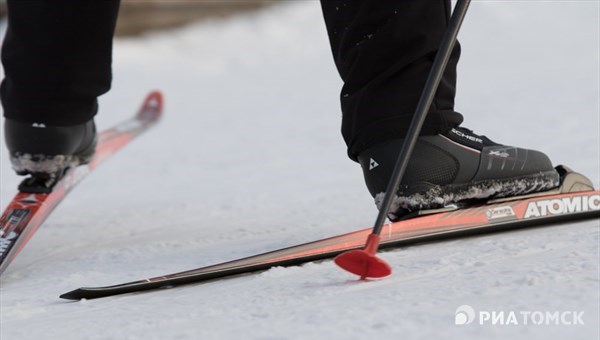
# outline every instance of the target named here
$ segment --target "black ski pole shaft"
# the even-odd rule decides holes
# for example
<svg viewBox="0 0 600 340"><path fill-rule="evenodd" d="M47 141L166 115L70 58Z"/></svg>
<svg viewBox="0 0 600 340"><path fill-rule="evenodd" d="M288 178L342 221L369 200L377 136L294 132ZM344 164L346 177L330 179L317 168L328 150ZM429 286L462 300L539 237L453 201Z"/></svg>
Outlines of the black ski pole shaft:
<svg viewBox="0 0 600 340"><path fill-rule="evenodd" d="M415 145L439 84L456 41L457 36L471 0L458 0L450 20L449 25L442 39L441 45L436 56L419 101L398 159L395 165L392 176L388 184L384 199L375 223L372 234L379 235L381 231L397 189L403 176Z"/></svg>

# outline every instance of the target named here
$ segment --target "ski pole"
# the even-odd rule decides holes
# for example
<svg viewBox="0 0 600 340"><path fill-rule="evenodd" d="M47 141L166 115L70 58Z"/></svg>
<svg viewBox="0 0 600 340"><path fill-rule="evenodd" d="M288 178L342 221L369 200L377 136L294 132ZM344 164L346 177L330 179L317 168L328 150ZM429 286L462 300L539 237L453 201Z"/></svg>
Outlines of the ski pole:
<svg viewBox="0 0 600 340"><path fill-rule="evenodd" d="M376 219L372 232L367 239L364 249L345 252L335 257L335 263L342 268L363 278L371 277L384 277L391 274L391 267L383 260L376 256L380 240L380 234L392 202L405 171L413 150L443 74L456 41L459 30L471 0L458 0L450 20L449 25L442 39L441 44L429 74L407 134L387 188L382 205Z"/></svg>

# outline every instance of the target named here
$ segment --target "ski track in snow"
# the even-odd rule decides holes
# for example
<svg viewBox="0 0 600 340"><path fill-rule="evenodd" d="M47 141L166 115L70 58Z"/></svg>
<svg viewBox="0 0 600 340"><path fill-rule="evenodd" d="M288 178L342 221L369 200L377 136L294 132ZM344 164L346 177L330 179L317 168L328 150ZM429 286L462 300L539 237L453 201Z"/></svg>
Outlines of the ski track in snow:
<svg viewBox="0 0 600 340"><path fill-rule="evenodd" d="M594 339L599 337L599 221L593 221L489 235L402 248L380 254L395 270L394 276L381 281L359 282L327 261L177 288L80 302L64 302L57 295L81 286L109 285L208 265L370 226L377 212L364 186L360 168L347 159L339 130L338 77L330 54L318 2L300 1L223 21L206 22L171 31L118 40L115 45L113 90L101 98L100 129L133 114L146 92L157 87L165 92L166 114L164 121L89 177L63 202L4 274L0 290L1 339L369 339ZM568 165L600 184L599 127L599 2L576 1L544 2L480 2L472 3L460 39L464 50L459 69L457 109L466 115L465 125L498 141L543 150L556 162ZM455 308L466 303L477 310L516 311L584 311L584 326L530 326L454 325ZM11 173L5 148L1 148L1 207L13 196L19 179Z"/></svg>

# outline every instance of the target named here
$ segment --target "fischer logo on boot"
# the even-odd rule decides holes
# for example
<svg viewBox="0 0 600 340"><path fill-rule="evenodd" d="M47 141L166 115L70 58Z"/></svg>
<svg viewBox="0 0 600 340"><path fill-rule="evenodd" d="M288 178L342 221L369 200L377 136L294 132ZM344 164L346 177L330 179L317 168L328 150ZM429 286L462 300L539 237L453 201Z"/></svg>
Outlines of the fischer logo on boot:
<svg viewBox="0 0 600 340"><path fill-rule="evenodd" d="M464 138L476 143L483 144L483 140L480 138L466 134L458 130L453 128L452 130L451 128L451 132L458 136L462 138Z"/></svg>
<svg viewBox="0 0 600 340"><path fill-rule="evenodd" d="M379 166L379 164L372 158L370 158L369 165L369 170L373 170L375 168Z"/></svg>

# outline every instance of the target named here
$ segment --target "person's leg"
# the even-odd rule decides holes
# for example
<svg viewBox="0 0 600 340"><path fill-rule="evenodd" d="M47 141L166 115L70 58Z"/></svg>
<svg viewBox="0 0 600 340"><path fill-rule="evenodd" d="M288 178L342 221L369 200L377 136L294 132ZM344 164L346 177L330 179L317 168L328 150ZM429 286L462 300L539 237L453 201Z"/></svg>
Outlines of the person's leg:
<svg viewBox="0 0 600 340"><path fill-rule="evenodd" d="M349 156L355 160L362 151L380 143L403 137L406 133L449 19L450 0L412 1L364 1L322 0L321 3L335 62L344 84L341 94L341 102L343 115L342 133L348 147ZM456 67L461 49L457 43L450 60L421 134L436 134L457 126L462 122L462 116L454 110Z"/></svg>
<svg viewBox="0 0 600 340"><path fill-rule="evenodd" d="M449 21L450 0L407 1L360 1L322 0L321 2L335 62L344 83L341 95L343 117L342 133L347 144L349 157L361 164L367 187L378 205L382 201L424 86ZM496 197L513 196L551 189L559 185L559 175L546 155L537 151L501 145L460 126L463 116L454 110L456 68L461 48L457 45L453 52L400 185L389 216L394 219L414 210L437 208L450 204L464 203Z"/></svg>
<svg viewBox="0 0 600 340"><path fill-rule="evenodd" d="M5 75L1 85L1 98L5 117L20 122L37 122L53 125L65 126L79 124L89 121L97 112L97 97L109 90L111 81L111 68L112 40L119 7L119 0L27 0L8 0L8 26L2 49L2 59Z"/></svg>
<svg viewBox="0 0 600 340"><path fill-rule="evenodd" d="M111 82L112 41L119 7L119 0L8 0L8 25L1 53L5 76L0 86L0 94L5 116L4 135L13 167L18 174L51 177L60 176L65 168L88 162L94 154L96 142L96 132L93 118L98 111L97 97L109 90Z"/></svg>

